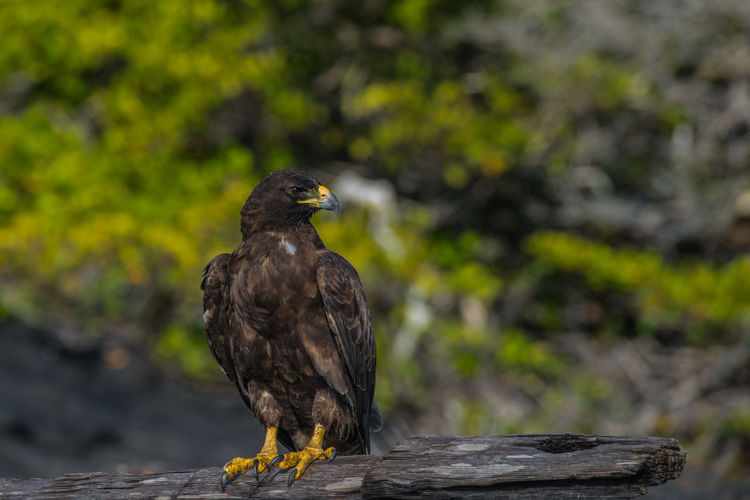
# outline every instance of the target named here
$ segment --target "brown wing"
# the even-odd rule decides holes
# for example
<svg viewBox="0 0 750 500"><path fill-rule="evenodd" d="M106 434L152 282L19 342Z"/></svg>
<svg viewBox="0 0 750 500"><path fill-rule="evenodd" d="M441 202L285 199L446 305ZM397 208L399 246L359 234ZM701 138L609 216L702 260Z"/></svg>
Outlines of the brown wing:
<svg viewBox="0 0 750 500"><path fill-rule="evenodd" d="M227 285L229 281L227 266L231 259L231 254L220 254L210 261L204 270L204 276L200 287L204 291L203 300L203 318L205 323L209 346L217 362L224 373L236 384L237 376L231 354L228 337L229 331L229 311L226 303L227 291Z"/></svg>
<svg viewBox="0 0 750 500"><path fill-rule="evenodd" d="M364 450L369 453L370 446L369 431L371 426L370 417L375 384L376 348L370 311L366 299L363 287L356 271L346 260L334 252L326 251L321 255L317 270L317 282L322 297L329 326L337 344L340 355L344 361L355 392L353 403L357 421L357 426Z"/></svg>

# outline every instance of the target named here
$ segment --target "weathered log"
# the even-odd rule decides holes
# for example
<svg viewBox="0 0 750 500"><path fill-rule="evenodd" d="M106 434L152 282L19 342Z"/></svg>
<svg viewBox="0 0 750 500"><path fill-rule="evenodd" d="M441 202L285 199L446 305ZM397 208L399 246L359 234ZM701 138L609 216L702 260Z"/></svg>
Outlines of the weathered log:
<svg viewBox="0 0 750 500"><path fill-rule="evenodd" d="M116 474L98 473L68 474L55 479L0 479L0 497L65 498L161 498L168 499L217 498L228 499L282 497L293 498L407 498L429 497L518 498L543 497L566 498L630 498L645 494L647 487L679 477L686 460L686 453L675 439L647 437L620 437L564 434L463 437L433 436L406 439L384 457L364 456L338 457L330 464L315 464L289 489L286 485L286 473L275 476L263 472L259 485L249 472L222 492L219 486L220 467L153 474Z"/></svg>

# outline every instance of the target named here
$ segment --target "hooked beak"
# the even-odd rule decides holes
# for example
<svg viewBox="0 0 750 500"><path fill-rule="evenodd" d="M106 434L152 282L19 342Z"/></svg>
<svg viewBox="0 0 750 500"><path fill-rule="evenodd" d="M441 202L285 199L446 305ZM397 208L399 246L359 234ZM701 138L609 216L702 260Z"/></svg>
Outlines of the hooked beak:
<svg viewBox="0 0 750 500"><path fill-rule="evenodd" d="M338 215L339 209L339 202L333 193L326 187L319 184L316 196L308 199L298 201L298 203L307 204L319 209L330 210L334 211L334 216Z"/></svg>

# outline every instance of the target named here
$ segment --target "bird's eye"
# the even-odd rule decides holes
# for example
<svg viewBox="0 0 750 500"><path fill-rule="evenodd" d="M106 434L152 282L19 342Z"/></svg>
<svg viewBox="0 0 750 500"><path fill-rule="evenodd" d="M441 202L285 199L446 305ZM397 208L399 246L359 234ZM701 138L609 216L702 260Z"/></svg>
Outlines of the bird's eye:
<svg viewBox="0 0 750 500"><path fill-rule="evenodd" d="M307 190L303 187L299 186L292 186L290 189L291 192L295 194L299 194Z"/></svg>

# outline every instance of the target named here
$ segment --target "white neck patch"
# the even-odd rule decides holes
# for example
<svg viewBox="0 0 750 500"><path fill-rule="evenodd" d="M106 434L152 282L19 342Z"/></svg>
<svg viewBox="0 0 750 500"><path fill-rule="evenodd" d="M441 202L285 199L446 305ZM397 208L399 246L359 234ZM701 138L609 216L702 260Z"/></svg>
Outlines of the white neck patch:
<svg viewBox="0 0 750 500"><path fill-rule="evenodd" d="M282 240L282 244L287 254L291 255L295 255L296 253L296 247L292 244L285 240Z"/></svg>

